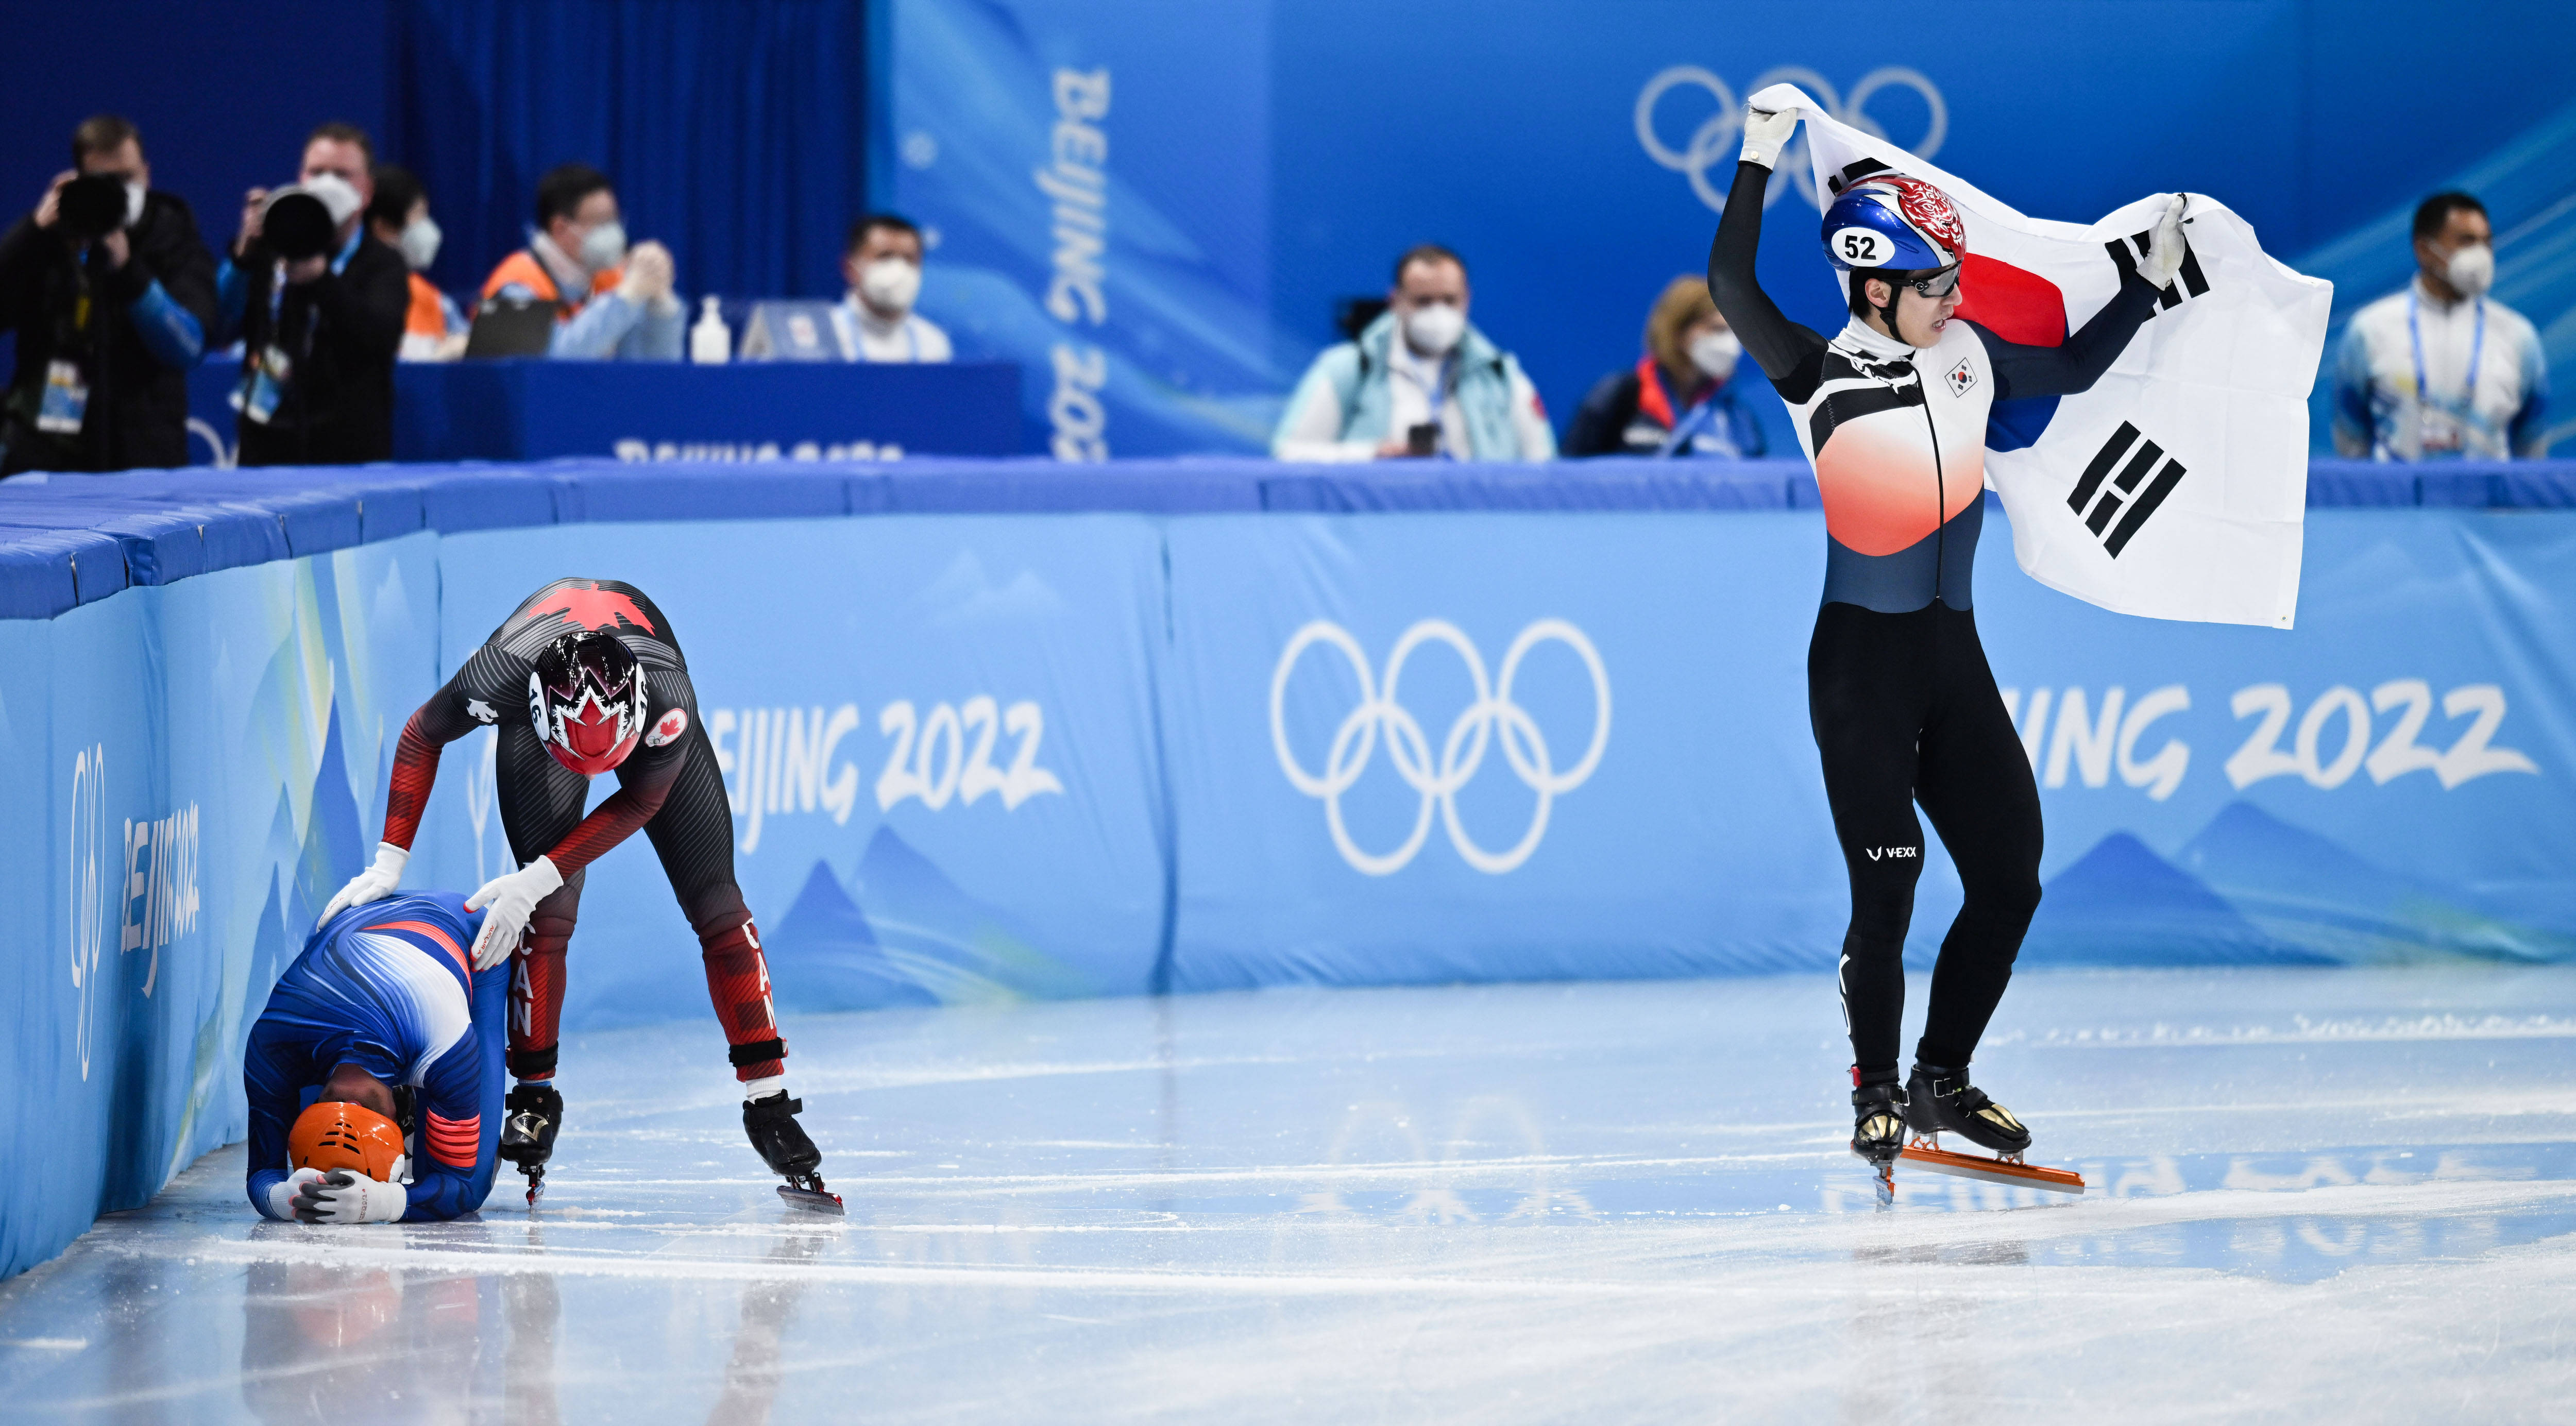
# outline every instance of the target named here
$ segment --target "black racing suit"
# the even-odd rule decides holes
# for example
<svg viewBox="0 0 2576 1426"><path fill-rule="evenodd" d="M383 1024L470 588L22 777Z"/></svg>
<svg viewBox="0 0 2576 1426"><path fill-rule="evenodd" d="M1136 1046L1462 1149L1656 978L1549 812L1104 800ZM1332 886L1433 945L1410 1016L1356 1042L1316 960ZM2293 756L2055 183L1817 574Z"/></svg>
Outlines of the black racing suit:
<svg viewBox="0 0 2576 1426"><path fill-rule="evenodd" d="M784 1055L759 938L733 875L732 814L713 748L701 725L684 659L667 617L635 586L612 580L561 579L530 595L404 727L392 774L384 841L408 849L433 783L441 746L482 726L497 725L497 801L513 856L520 866L546 855L563 877L563 886L536 904L517 955L510 1019L509 1069L518 1079L550 1079L555 1066L568 941L574 930L587 864L641 827L651 841L701 946L710 996L726 1031L738 1079L778 1075ZM534 656L566 631L608 629L635 654L649 694L644 735L615 773L621 788L584 817L590 778L564 767L548 752L531 719Z"/></svg>
<svg viewBox="0 0 2576 1426"><path fill-rule="evenodd" d="M1756 283L1755 257L1769 169L1741 162L1710 254L1709 283L1719 309L1800 422L1829 518L1828 578L1808 658L1811 717L1836 830L1847 864L1853 909L1840 960L1841 988L1857 1073L1875 1083L1895 1076L1904 997L1902 950L1921 864L1922 834L1913 805L1928 813L1960 873L1966 898L1938 953L1918 1063L1965 1068L2007 983L2020 943L2040 899L2041 815L2034 777L1982 651L1970 605L1972 564L1982 517L1982 407L1949 404L2069 394L2089 389L2155 309L2155 291L2134 274L2085 327L2058 346L2013 344L1962 318L1923 352L1850 329L1833 341L1786 318ZM1933 411L1974 433L1943 448Z"/></svg>

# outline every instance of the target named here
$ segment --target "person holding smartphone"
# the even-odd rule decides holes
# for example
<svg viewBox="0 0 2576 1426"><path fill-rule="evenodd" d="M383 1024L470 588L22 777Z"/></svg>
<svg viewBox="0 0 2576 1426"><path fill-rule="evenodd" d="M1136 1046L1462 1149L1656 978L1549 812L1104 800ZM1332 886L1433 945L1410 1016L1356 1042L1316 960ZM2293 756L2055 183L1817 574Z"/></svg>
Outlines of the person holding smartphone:
<svg viewBox="0 0 2576 1426"><path fill-rule="evenodd" d="M1455 252L1433 243L1412 247L1397 260L1385 311L1350 340L1319 353L1291 395L1271 445L1281 460L1329 462L1436 457L1493 461L1546 461L1557 455L1554 434L1534 388L1513 357L1468 323L1470 291L1464 262Z"/></svg>

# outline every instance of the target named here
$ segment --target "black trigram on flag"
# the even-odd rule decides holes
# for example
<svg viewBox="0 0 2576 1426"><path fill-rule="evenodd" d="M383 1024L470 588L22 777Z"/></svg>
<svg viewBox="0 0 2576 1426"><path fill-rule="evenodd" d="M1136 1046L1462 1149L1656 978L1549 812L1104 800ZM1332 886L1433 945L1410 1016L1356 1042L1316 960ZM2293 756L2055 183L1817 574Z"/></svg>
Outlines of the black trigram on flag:
<svg viewBox="0 0 2576 1426"><path fill-rule="evenodd" d="M2187 468L2129 423L2124 421L2091 460L2069 498L2069 504L2095 536L2103 538L2105 551L2115 559L2185 476Z"/></svg>
<svg viewBox="0 0 2576 1426"><path fill-rule="evenodd" d="M2210 289L2204 273L2186 239L2184 255L2176 281L2161 290L2159 296L2160 310L2171 310L2190 298L2206 294ZM2152 230L2136 234L2129 238L2107 240L2104 245L2115 264L2124 273L2137 271L2138 261L2150 250L2152 234Z"/></svg>

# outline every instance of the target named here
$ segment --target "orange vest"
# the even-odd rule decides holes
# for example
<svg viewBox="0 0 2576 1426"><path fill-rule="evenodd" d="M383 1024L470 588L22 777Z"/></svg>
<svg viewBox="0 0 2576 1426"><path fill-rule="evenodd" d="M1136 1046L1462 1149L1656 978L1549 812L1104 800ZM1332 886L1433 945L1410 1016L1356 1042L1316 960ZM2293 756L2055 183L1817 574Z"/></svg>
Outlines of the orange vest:
<svg viewBox="0 0 2576 1426"><path fill-rule="evenodd" d="M527 248L512 253L497 266L483 286L481 295L487 302L507 286L516 285L527 289L540 299L558 303L558 320L568 320L592 297L616 287L622 279L622 268L615 268L593 276L589 291L578 301L566 303L544 264Z"/></svg>
<svg viewBox="0 0 2576 1426"><path fill-rule="evenodd" d="M446 324L441 295L433 285L416 272L409 275L410 298L404 329L407 335L421 336L434 340L442 339L447 335Z"/></svg>

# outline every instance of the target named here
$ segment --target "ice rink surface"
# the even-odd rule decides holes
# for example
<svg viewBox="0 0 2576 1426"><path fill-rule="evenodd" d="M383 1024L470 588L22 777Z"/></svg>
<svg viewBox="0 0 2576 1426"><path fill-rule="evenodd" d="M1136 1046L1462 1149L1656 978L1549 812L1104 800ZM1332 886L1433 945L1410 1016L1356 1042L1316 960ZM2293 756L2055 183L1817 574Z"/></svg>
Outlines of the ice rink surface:
<svg viewBox="0 0 2576 1426"><path fill-rule="evenodd" d="M2078 1201L1899 1171L1900 1202L1883 1211L1850 1155L1839 1020L1828 978L1267 993L791 1018L792 1071L846 1220L787 1211L746 1143L712 1022L578 1037L563 1055L568 1123L542 1210L531 1215L510 1173L479 1216L450 1224L329 1229L260 1223L243 1200L240 1149L209 1154L146 1209L110 1216L59 1259L0 1287L0 1414L13 1419L408 1421L1400 1421L1945 1420L2022 1409L2136 1420L2568 1421L2576 1395L2576 971L2449 968L2024 973L1978 1059L1978 1081L2035 1127L2033 1160L2078 1168L2096 1189Z"/></svg>

